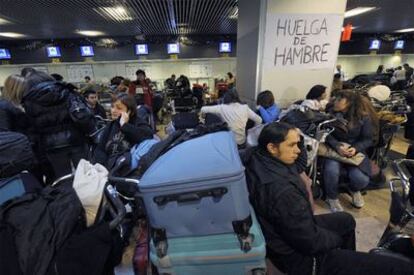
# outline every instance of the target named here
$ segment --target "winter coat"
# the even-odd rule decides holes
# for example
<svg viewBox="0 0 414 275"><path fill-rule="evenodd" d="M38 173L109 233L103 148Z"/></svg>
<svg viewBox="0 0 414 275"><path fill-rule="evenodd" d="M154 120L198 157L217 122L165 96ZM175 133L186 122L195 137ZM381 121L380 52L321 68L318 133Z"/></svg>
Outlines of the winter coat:
<svg viewBox="0 0 414 275"><path fill-rule="evenodd" d="M153 92L150 86L150 80L148 79L143 80L145 81L139 82L138 80L136 81L131 82L131 83L128 89L128 94L132 96L134 96L137 94L137 90L138 88L142 88L144 104L151 108L152 108L153 98Z"/></svg>
<svg viewBox="0 0 414 275"><path fill-rule="evenodd" d="M9 101L2 99L0 101L0 131L4 130L11 131L23 132L27 127L27 119L25 113L21 110L15 106Z"/></svg>
<svg viewBox="0 0 414 275"><path fill-rule="evenodd" d="M105 168L111 169L119 156L128 151L135 145L138 144L144 140L153 138L153 131L149 125L137 116L131 116L128 123L125 123L121 128L120 123L120 119L113 121L108 125L107 125L102 134L102 138L97 147L95 153L96 161L107 167Z"/></svg>
<svg viewBox="0 0 414 275"><path fill-rule="evenodd" d="M268 248L276 255L281 255L281 258L288 262L281 263L287 267L292 267L296 262L306 263L305 258L310 258L340 247L342 243L342 237L336 233L321 227L316 223L306 189L297 171L296 165L287 165L274 158L267 152L261 149L256 149L245 161L247 182L250 195L250 200L261 224ZM301 267L296 266L300 271L310 267ZM296 261L290 263L290 259Z"/></svg>
<svg viewBox="0 0 414 275"><path fill-rule="evenodd" d="M340 138L333 135L329 135L326 140L326 143L332 148L338 151L338 149L342 142L349 144L356 149L356 153L360 152L367 156L367 150L369 147L373 146L373 124L370 119L370 118L366 116L362 120L357 123L353 124L348 123L348 131L347 135ZM364 160L359 166L362 172L369 176L371 175L371 168L368 156ZM342 113L337 113L335 114L339 119L343 119Z"/></svg>
<svg viewBox="0 0 414 275"><path fill-rule="evenodd" d="M79 102L83 102L83 98L75 92L69 87L63 83L51 81L38 84L28 91L23 97L22 102L26 112L30 126L28 135L34 143L35 142L43 151L75 146L83 146L86 142L86 136L92 132L94 127L94 118L92 113L86 105L80 109L76 107L79 111L84 113L82 121L74 121L70 111L72 99L79 96Z"/></svg>
<svg viewBox="0 0 414 275"><path fill-rule="evenodd" d="M265 108L261 106L259 108L259 114L261 117L264 123L269 123L278 120L280 112L280 108L275 104L273 104L273 105L267 108Z"/></svg>

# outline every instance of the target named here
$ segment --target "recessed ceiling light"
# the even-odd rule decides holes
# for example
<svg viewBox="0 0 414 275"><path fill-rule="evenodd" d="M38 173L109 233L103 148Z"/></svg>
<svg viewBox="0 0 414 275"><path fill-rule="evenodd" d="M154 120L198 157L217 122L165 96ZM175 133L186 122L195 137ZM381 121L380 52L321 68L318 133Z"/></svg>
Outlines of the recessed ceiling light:
<svg viewBox="0 0 414 275"><path fill-rule="evenodd" d="M414 32L414 28L405 28L407 29L401 29L394 32L400 33L413 32Z"/></svg>
<svg viewBox="0 0 414 275"><path fill-rule="evenodd" d="M85 36L100 36L104 35L104 33L100 31L84 30L83 31L79 30L78 29L77 33Z"/></svg>
<svg viewBox="0 0 414 275"><path fill-rule="evenodd" d="M0 32L0 36L4 37L13 38L18 38L25 37L25 35L23 34L12 32Z"/></svg>
<svg viewBox="0 0 414 275"><path fill-rule="evenodd" d="M359 15L373 10L377 8L375 7L359 7L352 9L345 12L345 16L343 17L347 18Z"/></svg>
<svg viewBox="0 0 414 275"><path fill-rule="evenodd" d="M0 25L7 24L11 23L11 22L7 20L0 17Z"/></svg>
<svg viewBox="0 0 414 275"><path fill-rule="evenodd" d="M234 8L230 15L229 16L230 19L237 19L238 17L238 7L234 7Z"/></svg>
<svg viewBox="0 0 414 275"><path fill-rule="evenodd" d="M130 21L134 19L127 10L122 6L118 6L116 7L105 7L95 8L94 10L102 16L108 19L118 21Z"/></svg>

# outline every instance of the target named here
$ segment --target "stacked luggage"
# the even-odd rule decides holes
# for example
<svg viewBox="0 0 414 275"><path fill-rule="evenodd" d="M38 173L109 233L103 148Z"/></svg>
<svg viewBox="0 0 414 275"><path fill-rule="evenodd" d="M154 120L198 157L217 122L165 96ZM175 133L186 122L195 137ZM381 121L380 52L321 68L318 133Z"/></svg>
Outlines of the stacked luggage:
<svg viewBox="0 0 414 275"><path fill-rule="evenodd" d="M265 274L265 242L258 223L250 206L244 172L232 133L228 131L217 131L210 133L197 135L197 129L191 132L182 131L176 132L174 136L153 146L140 164L142 175L138 183L140 196L143 200L151 233L150 258L161 274ZM149 166L147 162L150 158L155 159ZM154 158L154 154L160 155Z"/></svg>

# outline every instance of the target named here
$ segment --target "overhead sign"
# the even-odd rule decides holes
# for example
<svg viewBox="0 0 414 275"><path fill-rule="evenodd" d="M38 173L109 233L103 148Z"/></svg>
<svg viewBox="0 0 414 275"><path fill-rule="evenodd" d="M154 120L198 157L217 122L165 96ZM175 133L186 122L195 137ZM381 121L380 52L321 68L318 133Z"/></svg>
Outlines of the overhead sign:
<svg viewBox="0 0 414 275"><path fill-rule="evenodd" d="M280 69L289 69L293 70L333 68L336 61L343 19L341 15L331 14L278 14L268 13L265 34L264 56L263 60L265 68Z"/></svg>

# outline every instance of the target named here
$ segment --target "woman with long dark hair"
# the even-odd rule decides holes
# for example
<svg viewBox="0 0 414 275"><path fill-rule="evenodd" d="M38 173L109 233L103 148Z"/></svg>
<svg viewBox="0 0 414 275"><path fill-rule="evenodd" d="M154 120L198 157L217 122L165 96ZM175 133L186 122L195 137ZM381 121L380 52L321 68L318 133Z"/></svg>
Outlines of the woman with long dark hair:
<svg viewBox="0 0 414 275"><path fill-rule="evenodd" d="M134 98L126 94L122 93L117 96L115 101L112 103L111 112L111 116L113 120L105 129L95 152L96 161L104 165L109 169L113 167L117 158L122 154L130 149L134 145L139 143L146 139L151 139L153 136L153 131L149 125L137 116L137 106Z"/></svg>
<svg viewBox="0 0 414 275"><path fill-rule="evenodd" d="M373 145L373 122L364 105L362 96L350 90L345 90L338 93L334 103L333 110L334 114L339 118L344 119L348 122L347 127L347 134L339 136L331 135L327 138L327 144L341 156L345 158L352 158L358 153L362 153L366 156L367 149ZM370 164L368 158L365 157L361 164L357 166L346 164L337 160L331 159L326 159L323 172L325 189L328 203L332 212L344 211L338 199L338 187L341 171L345 169L349 179L349 186L352 196L352 205L357 208L363 207L364 201L360 191L366 187L369 183L370 175Z"/></svg>

